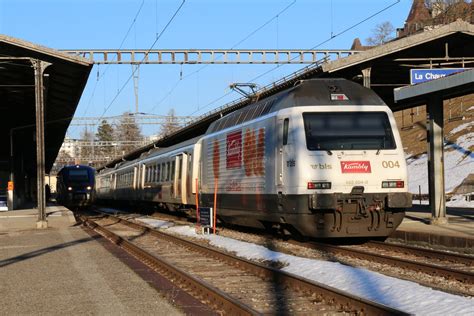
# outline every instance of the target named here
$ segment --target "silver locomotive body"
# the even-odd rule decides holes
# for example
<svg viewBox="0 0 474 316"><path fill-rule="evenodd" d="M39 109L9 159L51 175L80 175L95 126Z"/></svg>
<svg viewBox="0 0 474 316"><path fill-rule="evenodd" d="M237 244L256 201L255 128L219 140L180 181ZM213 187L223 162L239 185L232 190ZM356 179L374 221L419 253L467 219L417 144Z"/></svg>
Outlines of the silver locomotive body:
<svg viewBox="0 0 474 316"><path fill-rule="evenodd" d="M124 167L133 170L129 196L124 192L113 197L158 203L168 207L195 207L197 193L200 206L217 208L217 217L223 222L254 227L274 227L312 237L387 237L402 222L405 208L411 206L411 196L407 191L407 172L402 145L393 115L381 99L370 90L343 79L317 79L305 81L274 96L236 111L212 123L204 136L146 155ZM160 176L151 182L146 180L154 162L160 163L160 175L164 167L170 178ZM152 190L159 185L160 191Z"/></svg>

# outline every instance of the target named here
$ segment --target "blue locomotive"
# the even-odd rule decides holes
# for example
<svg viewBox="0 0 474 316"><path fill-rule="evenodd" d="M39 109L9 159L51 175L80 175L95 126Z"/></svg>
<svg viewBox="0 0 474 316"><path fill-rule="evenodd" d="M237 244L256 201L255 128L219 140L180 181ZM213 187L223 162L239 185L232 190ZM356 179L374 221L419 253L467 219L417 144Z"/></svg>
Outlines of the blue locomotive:
<svg viewBox="0 0 474 316"><path fill-rule="evenodd" d="M64 166L58 173L57 178L57 202L71 209L77 209L90 207L94 203L95 197L95 169L88 166L80 165Z"/></svg>

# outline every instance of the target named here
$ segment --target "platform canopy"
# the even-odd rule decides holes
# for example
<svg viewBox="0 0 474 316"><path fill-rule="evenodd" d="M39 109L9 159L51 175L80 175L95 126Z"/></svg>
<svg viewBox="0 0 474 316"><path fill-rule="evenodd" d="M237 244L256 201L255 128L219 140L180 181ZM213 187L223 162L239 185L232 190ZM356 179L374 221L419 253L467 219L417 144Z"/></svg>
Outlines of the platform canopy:
<svg viewBox="0 0 474 316"><path fill-rule="evenodd" d="M9 161L10 150L13 149L15 164L15 170L21 173L33 173L30 169L35 168L36 159L35 144L35 80L32 60L38 60L49 63L44 72L45 149L45 165L46 173L50 170L57 155L88 78L92 65L89 61L38 45L0 34L0 144L0 159L2 166ZM13 145L9 142L13 138Z"/></svg>
<svg viewBox="0 0 474 316"><path fill-rule="evenodd" d="M410 107L408 103L395 103L393 89L404 86L410 85L410 69L451 68L469 68L474 67L474 25L464 21L459 20L452 23L432 28L416 34L391 41L383 45L377 46L360 53L322 65L322 76L341 77L359 81L372 89L395 111Z"/></svg>

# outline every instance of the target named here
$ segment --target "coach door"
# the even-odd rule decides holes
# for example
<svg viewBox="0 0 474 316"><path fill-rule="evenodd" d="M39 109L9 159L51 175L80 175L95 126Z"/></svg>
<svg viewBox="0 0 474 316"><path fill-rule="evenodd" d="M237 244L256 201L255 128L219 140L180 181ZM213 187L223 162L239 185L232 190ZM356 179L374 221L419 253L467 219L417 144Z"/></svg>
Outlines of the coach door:
<svg viewBox="0 0 474 316"><path fill-rule="evenodd" d="M181 201L182 191L181 187L182 179L181 180L182 167L183 155L181 154L175 157L175 164L174 183L174 187L173 185L174 191L174 198L180 201Z"/></svg>

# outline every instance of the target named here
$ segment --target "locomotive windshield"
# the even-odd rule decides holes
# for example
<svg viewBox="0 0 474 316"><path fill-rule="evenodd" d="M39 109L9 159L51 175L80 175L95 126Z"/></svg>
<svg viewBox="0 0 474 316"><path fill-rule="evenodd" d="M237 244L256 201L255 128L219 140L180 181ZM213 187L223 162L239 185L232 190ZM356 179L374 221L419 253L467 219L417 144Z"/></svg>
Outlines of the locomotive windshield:
<svg viewBox="0 0 474 316"><path fill-rule="evenodd" d="M89 182L89 177L88 170L84 169L72 169L70 170L69 171L69 181L72 182L80 183Z"/></svg>
<svg viewBox="0 0 474 316"><path fill-rule="evenodd" d="M307 146L308 150L372 150L395 149L396 147L388 117L385 112L340 112L336 113L332 112L316 112L314 113L303 113L304 122Z"/></svg>

